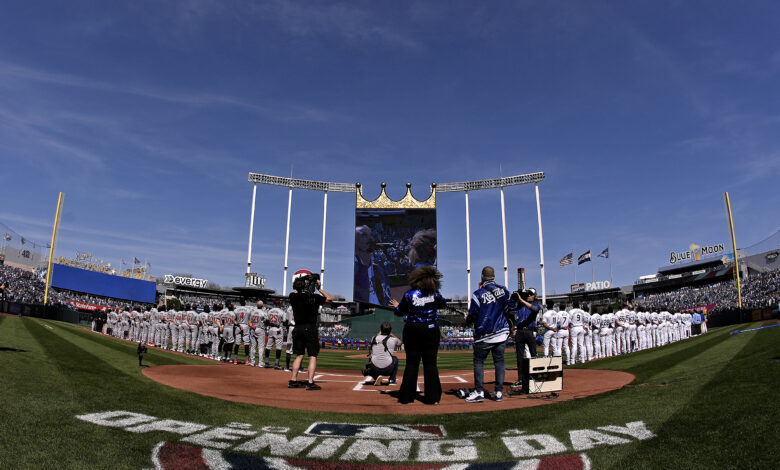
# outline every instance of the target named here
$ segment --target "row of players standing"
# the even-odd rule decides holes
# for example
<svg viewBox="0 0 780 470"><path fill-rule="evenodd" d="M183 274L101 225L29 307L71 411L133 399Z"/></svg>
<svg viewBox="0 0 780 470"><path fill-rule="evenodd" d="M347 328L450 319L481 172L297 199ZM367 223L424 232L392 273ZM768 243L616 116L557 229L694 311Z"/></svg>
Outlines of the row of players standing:
<svg viewBox="0 0 780 470"><path fill-rule="evenodd" d="M113 336L161 348L235 363L240 346L244 346L247 366L253 366L282 368L280 363L282 351L287 345L285 369L289 369L292 350L292 334L295 322L290 308L284 309L277 307L266 309L261 300L255 306L248 306L242 301L237 307L231 304L206 306L199 313L190 305L183 310L149 307L145 310L138 308L110 311L107 315L107 332ZM276 350L273 367L270 358L270 352Z"/></svg>
<svg viewBox="0 0 780 470"><path fill-rule="evenodd" d="M554 308L544 313L540 320L545 330L543 340L543 352L545 356L549 355L551 345L553 356L561 356L565 352L568 365L575 364L579 352L579 363L614 356L665 345L692 336L693 315L686 313L672 313L662 310L648 312L634 311L631 305L624 305L614 313L590 314L579 308L573 308L567 311Z"/></svg>

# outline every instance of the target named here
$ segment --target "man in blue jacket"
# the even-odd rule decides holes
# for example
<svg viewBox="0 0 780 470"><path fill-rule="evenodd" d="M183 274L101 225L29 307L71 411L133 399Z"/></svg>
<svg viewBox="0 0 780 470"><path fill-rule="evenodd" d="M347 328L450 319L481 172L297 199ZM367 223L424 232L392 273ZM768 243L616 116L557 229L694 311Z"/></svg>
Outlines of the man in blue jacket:
<svg viewBox="0 0 780 470"><path fill-rule="evenodd" d="M466 400L471 403L484 401L484 361L489 353L492 353L493 360L495 367L495 401L502 401L504 376L505 376L504 350L506 341L510 333L510 323L513 318L509 309L509 301L510 293L506 287L499 285L495 282L495 273L492 267L488 266L482 269L481 277L482 281L481 286L472 296L470 309L466 319L467 323L474 324L474 351L473 362L474 368L475 390L470 393Z"/></svg>

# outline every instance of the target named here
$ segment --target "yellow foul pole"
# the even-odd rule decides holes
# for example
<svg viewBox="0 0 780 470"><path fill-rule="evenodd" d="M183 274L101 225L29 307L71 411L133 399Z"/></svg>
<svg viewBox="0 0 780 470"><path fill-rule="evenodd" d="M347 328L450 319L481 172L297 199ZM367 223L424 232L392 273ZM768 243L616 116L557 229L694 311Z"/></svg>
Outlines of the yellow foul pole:
<svg viewBox="0 0 780 470"><path fill-rule="evenodd" d="M44 301L44 305L47 305L48 295L48 291L51 283L52 273L52 267L54 252L55 252L56 238L61 217L62 206L64 201L64 193L60 191L59 195L53 230L47 269Z"/></svg>
<svg viewBox="0 0 780 470"><path fill-rule="evenodd" d="M738 296L738 305L740 309L742 309L740 280L739 263L737 249L735 239L733 221L729 195L728 192L725 192L725 200L726 204L730 230L733 251L735 263L735 274L736 284Z"/></svg>

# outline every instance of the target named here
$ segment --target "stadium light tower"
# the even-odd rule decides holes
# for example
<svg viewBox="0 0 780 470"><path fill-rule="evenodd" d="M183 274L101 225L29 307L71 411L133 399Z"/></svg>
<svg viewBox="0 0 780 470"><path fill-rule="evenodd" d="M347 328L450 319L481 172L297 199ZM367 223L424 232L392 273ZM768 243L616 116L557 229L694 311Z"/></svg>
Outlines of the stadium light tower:
<svg viewBox="0 0 780 470"><path fill-rule="evenodd" d="M346 183L325 182L253 173L249 173L248 180L256 186L257 183L289 188L284 256L283 279L283 290L282 295L287 295L287 279L290 224L292 193L293 189L303 189L324 192L323 213L323 228L321 258L321 281L324 288L325 258L325 234L326 230L327 198L328 192L338 192L355 193L356 189L354 184ZM250 221L250 233L249 250L247 264L247 274L251 263L251 239L254 221L254 191L253 194L252 215Z"/></svg>
<svg viewBox="0 0 780 470"><path fill-rule="evenodd" d="M466 247L467 295L470 304L471 282L471 254L469 204L469 192L488 189L499 189L502 212L502 219L504 283L508 286L508 260L504 187L528 184L535 184L539 233L542 302L546 304L546 284L544 266L543 238L538 184L546 178L543 171L506 177L455 183L440 183L435 185L436 192L464 192L466 208ZM283 290L282 295L286 295L290 222L292 194L293 189L323 191L323 225L321 259L321 277L324 282L325 266L325 239L327 215L327 197L329 192L355 193L357 189L355 184L316 181L254 173L249 173L248 181L255 185L262 184L285 187L289 189L283 273ZM255 189L253 188L252 214L250 220L250 236L247 261L247 273L249 273L251 262L251 251L255 206Z"/></svg>
<svg viewBox="0 0 780 470"><path fill-rule="evenodd" d="M504 199L504 187L534 183L536 185L537 211L539 226L542 290L542 301L546 304L546 294L542 232L541 227L541 218L538 188L538 183L544 180L545 176L543 172L537 172L526 174L499 178L453 183L441 183L437 185L437 192L466 192L466 225L467 247L467 260L466 264L468 288L467 293L470 306L471 276L469 206L468 192L470 191L499 188L501 201L504 266L504 279L505 285L509 285L508 278L507 243L506 228L506 219Z"/></svg>

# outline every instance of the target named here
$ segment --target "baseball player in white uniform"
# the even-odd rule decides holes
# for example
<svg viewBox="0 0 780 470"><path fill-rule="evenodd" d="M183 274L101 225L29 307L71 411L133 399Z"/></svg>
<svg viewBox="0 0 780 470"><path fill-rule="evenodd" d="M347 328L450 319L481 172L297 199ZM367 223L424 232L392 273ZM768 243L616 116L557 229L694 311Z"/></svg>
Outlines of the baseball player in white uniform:
<svg viewBox="0 0 780 470"><path fill-rule="evenodd" d="M637 314L637 326L638 346L639 350L646 349L646 325L647 323L646 312L640 311Z"/></svg>
<svg viewBox="0 0 780 470"><path fill-rule="evenodd" d="M554 336L555 340L554 347L554 355L557 356L562 357L562 348L566 353L567 364L572 366L572 361L571 350L569 346L569 322L570 324L569 313L565 310L558 311L557 320L557 326L558 328Z"/></svg>
<svg viewBox="0 0 780 470"><path fill-rule="evenodd" d="M614 315L611 313L606 313L601 316L601 324L600 337L602 353L602 357L612 357L614 344L613 328L614 322Z"/></svg>
<svg viewBox="0 0 780 470"><path fill-rule="evenodd" d="M602 357L601 342L600 338L601 328L601 314L595 313L590 316L591 327L591 331L593 344L593 353L590 359L598 359Z"/></svg>
<svg viewBox="0 0 780 470"><path fill-rule="evenodd" d="M545 329L543 340L543 356L549 356L550 344L558 328L558 318L557 305L556 307L543 313L542 318L542 324ZM555 351L555 346L552 347Z"/></svg>
<svg viewBox="0 0 780 470"><path fill-rule="evenodd" d="M587 350L584 343L585 339L585 335L584 320L585 312L579 308L573 308L569 313L570 334L572 346L571 355L569 363L570 365L576 363L578 349L580 354L580 362L585 363L587 359Z"/></svg>
<svg viewBox="0 0 780 470"><path fill-rule="evenodd" d="M584 337L584 341L586 353L586 360L590 362L593 358L593 339L591 317L591 313L584 311L583 319Z"/></svg>
<svg viewBox="0 0 780 470"><path fill-rule="evenodd" d="M627 336L627 340L629 347L629 352L633 352L638 351L639 347L638 332L638 316L635 310L634 312L633 307L628 311L627 320L628 325Z"/></svg>
<svg viewBox="0 0 780 470"><path fill-rule="evenodd" d="M627 322L626 316L627 312L623 307L614 314L615 325L613 334L615 339L615 349L614 351L615 355L619 355L625 352L625 334L627 331Z"/></svg>

